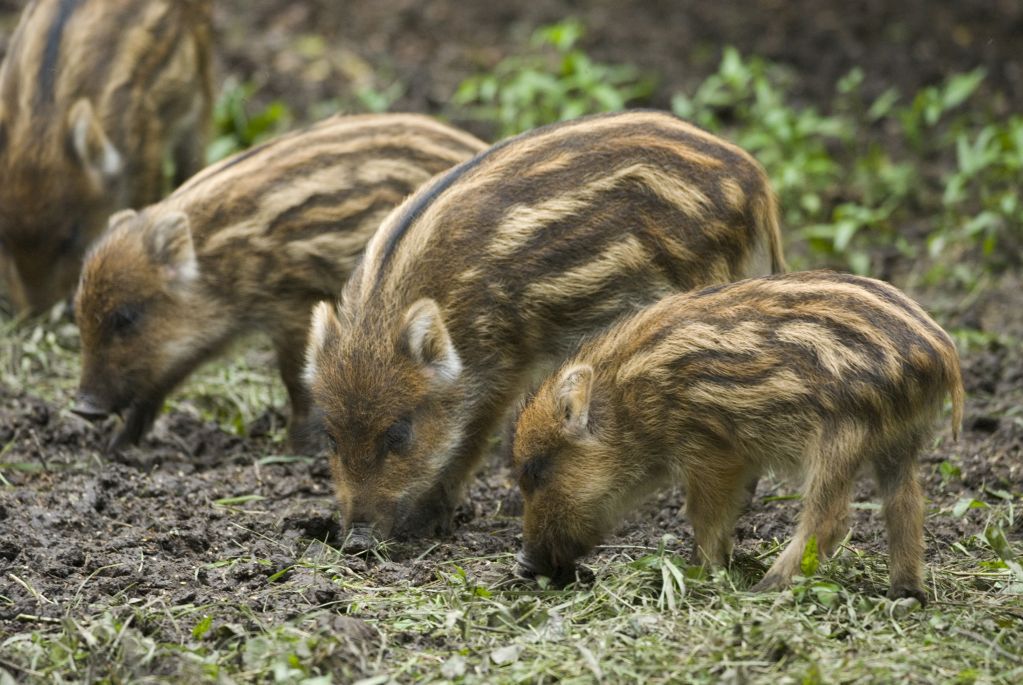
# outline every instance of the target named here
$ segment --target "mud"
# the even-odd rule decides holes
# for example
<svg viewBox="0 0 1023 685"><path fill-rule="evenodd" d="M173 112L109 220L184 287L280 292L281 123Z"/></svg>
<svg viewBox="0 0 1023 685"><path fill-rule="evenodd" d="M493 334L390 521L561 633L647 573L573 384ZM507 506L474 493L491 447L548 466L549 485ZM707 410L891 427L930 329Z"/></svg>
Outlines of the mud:
<svg viewBox="0 0 1023 685"><path fill-rule="evenodd" d="M41 628L64 617L103 610L126 611L139 602L191 607L246 630L345 604L344 574L335 578L316 569L320 561L383 584L431 582L444 560L509 553L485 570L495 580L509 572L519 543L521 502L503 464L491 463L476 481L452 538L422 544L396 543L385 561L345 555L338 551L340 527L324 459L282 460L267 428L281 423L280 413L269 411L241 438L182 411L163 416L144 445L114 459L103 451L111 426L89 424L35 394L0 386L0 563L0 636ZM809 101L828 99L836 79L855 65L863 67L873 92L894 84L907 92L951 73L984 64L1010 104L1023 105L1023 60L1016 41L1023 30L1023 8L1012 0L901 4L870 0L850 20L824 2L765 0L734 3L678 2L637 2L538 0L518 7L479 2L304 2L223 0L217 10L223 74L262 84L261 98L285 98L302 117L323 99L351 97L361 80L375 87L387 85L371 72L389 72L409 85L393 108L441 113L458 82L477 68L488 68L524 40L534 26L575 12L591 28L585 43L597 58L636 63L663 76L652 105L666 105L672 93L714 69L721 44L790 64L803 76L802 93ZM996 337L1023 334L1023 294L1011 279L978 301L946 308L949 322L983 329L993 340L963 356L969 397L963 437L954 445L947 425L921 467L932 515L928 520L928 561L939 564L952 544L984 530L983 508L955 518L947 512L964 496L995 503L1003 492L1023 492L1023 352ZM667 532L677 537L666 544L688 556L691 532L681 518L682 494L668 491L655 498L598 553L607 556L631 547L657 547ZM785 538L793 528L798 502L763 500L794 492L790 485L767 481L737 531L739 554L749 554L765 541ZM878 511L855 508L852 544L862 549L884 550L885 538ZM183 630L170 618L148 629L171 641ZM0 28L10 27L17 3L0 0ZM356 634L369 628L349 621L331 628ZM866 482L856 494L862 502L872 498ZM1023 520L1017 520L1009 536L1023 537ZM925 295L937 302L952 296L938 290ZM345 620L322 612L314 620Z"/></svg>

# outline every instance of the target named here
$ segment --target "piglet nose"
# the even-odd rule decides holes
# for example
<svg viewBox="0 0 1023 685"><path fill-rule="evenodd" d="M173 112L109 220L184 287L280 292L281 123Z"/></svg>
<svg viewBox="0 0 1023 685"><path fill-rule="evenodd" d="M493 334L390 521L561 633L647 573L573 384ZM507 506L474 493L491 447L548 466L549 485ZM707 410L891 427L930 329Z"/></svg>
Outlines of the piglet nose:
<svg viewBox="0 0 1023 685"><path fill-rule="evenodd" d="M95 397L86 393L81 392L77 395L75 404L71 409L72 412L85 419L92 421L98 420L104 418L110 414L110 410L103 407Z"/></svg>
<svg viewBox="0 0 1023 685"><path fill-rule="evenodd" d="M348 552L355 553L364 552L373 548L376 542L372 523L358 522L350 525L344 541L343 549Z"/></svg>

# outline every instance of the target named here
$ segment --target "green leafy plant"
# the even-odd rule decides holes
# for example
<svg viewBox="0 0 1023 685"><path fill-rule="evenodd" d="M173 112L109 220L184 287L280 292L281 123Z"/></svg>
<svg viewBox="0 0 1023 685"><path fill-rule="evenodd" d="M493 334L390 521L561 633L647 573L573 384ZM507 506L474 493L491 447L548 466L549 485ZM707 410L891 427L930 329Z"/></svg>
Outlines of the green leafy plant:
<svg viewBox="0 0 1023 685"><path fill-rule="evenodd" d="M939 123L944 116L962 104L973 94L983 81L985 74L984 69L978 69L968 73L952 75L942 86L930 86L919 91L908 106L897 110L895 115L902 125L902 129L908 140L919 149L926 150L925 137L930 130Z"/></svg>
<svg viewBox="0 0 1023 685"><path fill-rule="evenodd" d="M725 48L718 71L710 76L691 95L677 94L672 103L675 113L712 131L723 134L753 154L767 169L779 198L786 224L808 241L811 250L859 273L870 270L868 247L856 237L868 231L890 232L893 199L865 205L857 195L878 194L872 187L857 194L855 181L874 178L878 173L899 179L901 188L909 185L906 169L897 168L879 147L871 148L853 171L840 161L855 144L859 122L850 109L863 74L854 71L838 85L840 107L828 115L812 107L795 107L791 90L795 81L789 71L758 58L746 60L733 48Z"/></svg>
<svg viewBox="0 0 1023 685"><path fill-rule="evenodd" d="M825 111L797 104L794 79L788 70L757 58L744 59L734 48L725 48L719 68L690 93L675 95L672 109L681 116L735 141L763 163L779 196L788 235L803 239L791 242L797 266L823 263L861 273L879 273L879 261L893 255L908 259L926 256L931 277L951 276L970 285L976 283L977 272L962 267L964 253L978 257L980 271L1018 265L1023 245L1023 203L1019 199L1018 180L1023 169L1023 118L1015 116L1003 121L961 110L983 84L984 70L952 75L944 83L924 88L904 105L897 90L889 89L869 103L860 92L864 73L856 68L838 82L831 106ZM934 217L921 223L919 216Z"/></svg>
<svg viewBox="0 0 1023 685"><path fill-rule="evenodd" d="M254 113L251 105L258 88L251 84L242 84L235 80L229 80L225 85L214 107L214 137L207 151L207 163L213 163L279 134L288 129L293 118L290 109L282 101L274 101Z"/></svg>
<svg viewBox="0 0 1023 685"><path fill-rule="evenodd" d="M962 132L955 138L956 170L947 177L942 198L944 211L941 229L930 236L929 247L932 256L938 256L952 244L979 246L985 260L999 266L1018 266L1023 252L1023 202L1020 198L1020 179L1023 174L1023 117L1016 115L1003 122L984 125L978 132Z"/></svg>
<svg viewBox="0 0 1023 685"><path fill-rule="evenodd" d="M542 125L593 113L621 110L629 104L648 98L653 89L653 81L632 66L604 64L593 60L577 45L585 33L582 24L574 19L539 28L533 35L530 53L506 58L496 65L492 72L471 77L462 82L453 98L454 104L467 108L470 115L483 120L496 122L500 136L507 136Z"/></svg>

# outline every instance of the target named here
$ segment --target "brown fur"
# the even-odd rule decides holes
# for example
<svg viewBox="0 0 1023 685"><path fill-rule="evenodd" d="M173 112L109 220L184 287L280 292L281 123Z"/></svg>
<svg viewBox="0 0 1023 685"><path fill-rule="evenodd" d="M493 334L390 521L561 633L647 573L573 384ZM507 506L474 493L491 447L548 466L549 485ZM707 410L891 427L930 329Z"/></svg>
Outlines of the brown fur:
<svg viewBox="0 0 1023 685"><path fill-rule="evenodd" d="M879 483L889 536L891 595L923 598L923 499L916 477L916 461L947 393L952 395L954 434L962 421L963 389L955 345L915 302L884 282L829 272L807 272L753 280L665 299L589 341L557 373L547 379L519 417L513 451L525 500L523 564L539 573L569 578L577 559L594 547L644 496L674 481L686 489L687 512L695 532L694 559L722 565L730 555L732 533L749 481L767 470L805 474L803 509L797 533L757 589L781 587L798 571L804 548L813 535L823 556L830 555L844 534L852 484L861 466L870 465Z"/></svg>
<svg viewBox="0 0 1023 685"><path fill-rule="evenodd" d="M308 362L312 393L337 444L333 457L338 496L349 525L371 524L385 538L394 530L428 533L446 529L466 483L506 410L534 374L559 362L584 335L603 328L619 316L670 293L784 269L774 199L762 168L742 150L668 114L635 111L582 119L548 127L503 142L435 180L398 208L376 233L338 308L322 304L315 315ZM412 427L399 455L389 452L383 435L400 420Z"/></svg>
<svg viewBox="0 0 1023 685"><path fill-rule="evenodd" d="M282 137L204 170L165 200L138 213L128 210L114 216L108 231L86 258L76 303L82 342L81 414L96 415L127 410L127 423L116 444L135 442L144 434L167 393L191 372L245 332L263 332L273 340L292 407L291 438L295 449L311 449L312 443L303 439L311 430L308 396L300 380L311 306L325 297L336 297L382 217L429 178L478 152L485 145L471 136L423 116L390 114L330 118L304 131Z"/></svg>
<svg viewBox="0 0 1023 685"><path fill-rule="evenodd" d="M25 9L0 72L0 262L13 302L23 314L39 312L70 293L76 283L84 253L114 211L126 207L140 207L158 200L166 191L164 160L172 155L179 182L202 167L211 103L211 0L36 0Z"/></svg>

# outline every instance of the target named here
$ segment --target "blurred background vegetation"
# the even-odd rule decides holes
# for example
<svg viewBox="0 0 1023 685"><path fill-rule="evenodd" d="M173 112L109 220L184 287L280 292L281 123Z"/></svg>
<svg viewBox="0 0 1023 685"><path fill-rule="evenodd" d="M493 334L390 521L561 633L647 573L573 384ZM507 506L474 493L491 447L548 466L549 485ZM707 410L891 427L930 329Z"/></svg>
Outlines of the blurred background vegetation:
<svg viewBox="0 0 1023 685"><path fill-rule="evenodd" d="M864 2L856 13L839 13L828 3L743 0L713 9L693 2L591 2L565 17L566 3L551 0L483 15L481 7L441 2L388 2L373 10L358 2L336 9L323 2L300 3L285 12L273 1L255 2L242 22L225 22L228 75L217 111L218 136L209 152L212 161L268 136L335 111L415 110L436 113L493 140L566 118L639 106L666 108L744 146L766 166L780 198L792 267L830 266L907 283L972 292L1020 264L1023 251L1023 203L1018 196L1023 159L1023 59L1009 48L1023 32L1023 8L1005 1L948 3L912 2L897 12L879 2ZM246 48L235 33L255 24L280 42ZM332 39L362 31L361 40Z"/></svg>
<svg viewBox="0 0 1023 685"><path fill-rule="evenodd" d="M210 162L271 136L335 112L422 111L439 115L492 140L562 119L637 106L668 109L744 146L766 166L781 200L790 260L795 268L830 266L918 285L974 292L1007 270L1018 270L1023 252L1023 202L1018 198L1023 155L1023 4L1016 0L908 1L896 7L882 0L865 0L852 12L832 2L761 0L708 3L693 0L593 0L583 3L547 0L493 7L485 3L399 0L376 2L220 0L215 4L221 85ZM24 1L0 0L0 55Z"/></svg>
<svg viewBox="0 0 1023 685"><path fill-rule="evenodd" d="M1023 253L1023 203L1020 199L1023 145L1023 4L1014 0L908 1L896 8L881 0L865 0L850 12L830 2L761 0L708 3L692 0L591 0L585 3L545 0L494 7L486 3L400 0L337 3L330 0L216 0L219 93L208 160L213 162L275 135L337 112L421 111L438 115L491 141L561 119L633 107L665 108L743 146L765 165L780 199L787 253L791 268L831 267L888 279L922 299L965 347L1004 346L1023 335L1018 282ZM230 371L231 393L219 375L190 393L208 415L240 432L254 417L248 409L279 398L280 388L249 375L244 366ZM10 361L44 373L51 343L76 354L74 328L11 337ZM2 55L23 1L0 0L0 51Z"/></svg>

